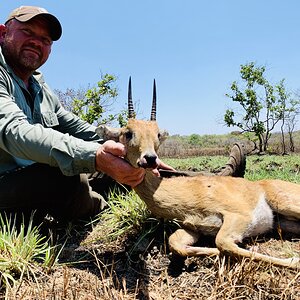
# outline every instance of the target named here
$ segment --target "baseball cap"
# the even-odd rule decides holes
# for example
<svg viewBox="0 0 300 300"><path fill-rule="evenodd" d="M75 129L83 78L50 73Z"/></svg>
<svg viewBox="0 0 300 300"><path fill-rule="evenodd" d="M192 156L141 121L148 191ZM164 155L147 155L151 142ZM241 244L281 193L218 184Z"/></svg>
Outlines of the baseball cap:
<svg viewBox="0 0 300 300"><path fill-rule="evenodd" d="M40 7L32 6L20 6L12 11L9 15L5 23L5 24L10 20L15 19L21 22L26 22L37 16L43 16L48 22L49 23L50 35L53 41L56 41L61 37L62 33L62 29L61 25L59 21L55 16L51 14L45 9Z"/></svg>

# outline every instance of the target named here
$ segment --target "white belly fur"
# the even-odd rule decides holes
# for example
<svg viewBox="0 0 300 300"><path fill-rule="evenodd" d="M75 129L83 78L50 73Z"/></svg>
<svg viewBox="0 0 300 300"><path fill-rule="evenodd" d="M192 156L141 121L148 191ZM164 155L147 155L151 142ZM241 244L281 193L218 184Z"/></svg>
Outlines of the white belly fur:
<svg viewBox="0 0 300 300"><path fill-rule="evenodd" d="M273 214L272 210L266 201L265 196L264 194L261 194L260 198L253 212L252 218L252 222L249 225L245 233L244 237L256 236L265 232L269 231L273 226Z"/></svg>

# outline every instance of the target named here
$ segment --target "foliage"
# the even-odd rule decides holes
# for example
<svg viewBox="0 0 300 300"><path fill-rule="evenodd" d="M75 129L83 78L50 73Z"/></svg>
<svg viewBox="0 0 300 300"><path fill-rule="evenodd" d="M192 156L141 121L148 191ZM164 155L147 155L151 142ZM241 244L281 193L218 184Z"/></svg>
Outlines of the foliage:
<svg viewBox="0 0 300 300"><path fill-rule="evenodd" d="M244 84L241 88L235 80L231 85L232 94L226 94L226 96L239 104L242 111L238 116L238 112L228 108L223 118L227 126L236 126L244 132L253 132L257 138L259 143L259 151L262 152L267 150L269 140L271 136L271 133L279 122L284 120L287 115L296 109L297 103L292 101L284 86L284 80L281 80L279 84L272 86L265 76L265 66L258 67L253 62L243 65L241 65L240 72Z"/></svg>
<svg viewBox="0 0 300 300"><path fill-rule="evenodd" d="M288 94L284 85L284 80L282 80L276 87L278 94L279 98L278 103L278 109L282 112L282 116L281 120L282 120L281 126L282 146L282 154L287 154L287 150L286 147L284 130L287 128L289 139L291 152L295 152L294 141L294 129L296 121L296 117L299 112L299 107L300 101L295 99L290 99L290 95L289 92Z"/></svg>
<svg viewBox="0 0 300 300"><path fill-rule="evenodd" d="M71 111L82 119L88 122L88 123L97 125L109 123L115 121L121 126L125 124L127 120L127 111L123 110L115 114L110 113L111 107L115 102L118 92L115 86L116 78L114 75L106 74L102 74L101 78L96 87L86 89L80 89L76 91L73 89L68 89L64 92L58 90L54 90L58 96L60 101L67 110Z"/></svg>
<svg viewBox="0 0 300 300"><path fill-rule="evenodd" d="M259 141L253 132L248 132L242 133L234 130L232 133L220 135L194 135L197 137L192 139L192 144L191 141L190 136L181 136L179 135L169 136L167 140L160 146L159 153L160 157L164 158L183 158L203 156L209 156L228 155L233 144L238 143L243 143L246 153L254 154L259 152L255 144ZM286 153L300 153L300 131L284 132L284 139L287 150ZM281 132L273 132L269 140L267 153L272 154L282 154L282 142L283 138ZM290 138L290 134L293 134L292 138Z"/></svg>
<svg viewBox="0 0 300 300"><path fill-rule="evenodd" d="M73 99L80 99L85 97L86 89L82 88L80 88L76 90L72 88L68 88L64 91L62 91L58 89L53 90L59 99L60 102L66 110L71 111L72 111L73 101Z"/></svg>
<svg viewBox="0 0 300 300"><path fill-rule="evenodd" d="M105 74L97 84L97 87L92 88L87 90L85 94L85 98L81 99L73 99L72 112L77 115L84 120L91 124L95 123L99 124L102 123L106 123L114 118L110 115L106 120L99 120L103 117L104 110L102 102L107 101L102 98L107 98L109 99L117 97L117 90L111 86L116 80L113 75Z"/></svg>
<svg viewBox="0 0 300 300"><path fill-rule="evenodd" d="M39 232L39 228L33 225L31 217L27 226L22 222L19 226L16 222L16 217L4 215L0 215L0 263L1 281L6 287L10 287L15 284L17 279L19 278L35 276L38 271L38 264L48 268L52 267L57 258L54 253L54 248L49 246L45 236L42 236Z"/></svg>
<svg viewBox="0 0 300 300"><path fill-rule="evenodd" d="M189 144L194 145L200 144L199 143L200 139L200 135L196 134L191 134L189 137Z"/></svg>
<svg viewBox="0 0 300 300"><path fill-rule="evenodd" d="M122 110L117 116L117 120L120 127L125 127L127 123L128 119L128 111L126 110Z"/></svg>

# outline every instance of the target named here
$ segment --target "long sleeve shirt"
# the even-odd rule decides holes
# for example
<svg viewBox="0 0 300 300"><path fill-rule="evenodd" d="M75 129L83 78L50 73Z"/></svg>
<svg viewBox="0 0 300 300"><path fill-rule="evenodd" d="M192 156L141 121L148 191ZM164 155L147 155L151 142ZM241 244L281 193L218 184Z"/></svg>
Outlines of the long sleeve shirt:
<svg viewBox="0 0 300 300"><path fill-rule="evenodd" d="M51 166L59 167L64 174L69 176L82 173L95 172L95 155L100 143L99 138L95 132L95 126L91 125L77 117L72 113L64 109L58 98L51 90L45 82L41 73L37 71L30 77L30 93L23 81L14 74L12 70L6 63L0 47L0 174L37 162L47 164Z"/></svg>

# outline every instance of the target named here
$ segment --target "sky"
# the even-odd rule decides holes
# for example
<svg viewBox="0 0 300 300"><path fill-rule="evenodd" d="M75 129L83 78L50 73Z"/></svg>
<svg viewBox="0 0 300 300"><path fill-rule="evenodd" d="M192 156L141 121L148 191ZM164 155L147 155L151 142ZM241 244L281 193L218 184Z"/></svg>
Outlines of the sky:
<svg viewBox="0 0 300 300"><path fill-rule="evenodd" d="M139 118L149 119L151 107L153 78L157 86L157 120L161 128L168 130L171 135L210 134L221 134L228 133L237 129L225 127L223 119L226 109L233 107L233 103L225 94L230 92L231 82L240 80L240 66L254 61L257 66L266 66L265 76L274 85L284 78L286 88L292 92L300 90L300 0L253 0L249 1L233 0L212 0L208 1L196 0L105 0L68 1L48 0L32 1L2 0L0 4L0 23L4 23L8 15L13 9L22 5L34 5L44 7L59 19L63 28L63 34L60 40L53 43L51 56L41 69L50 88L64 91L69 88L76 90L96 85L102 74L108 73L117 76L116 84L119 94L114 105L116 111L126 108L128 80L130 75L132 79L133 99L136 104Z"/></svg>

